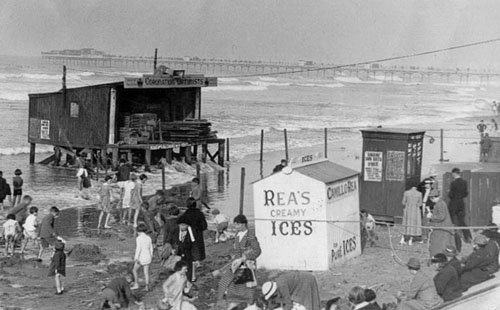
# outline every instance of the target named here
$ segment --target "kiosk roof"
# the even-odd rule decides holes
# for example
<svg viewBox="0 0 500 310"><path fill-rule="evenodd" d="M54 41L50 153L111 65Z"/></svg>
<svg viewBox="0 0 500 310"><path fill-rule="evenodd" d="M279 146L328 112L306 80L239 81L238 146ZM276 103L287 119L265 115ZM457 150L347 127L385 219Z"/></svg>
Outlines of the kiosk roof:
<svg viewBox="0 0 500 310"><path fill-rule="evenodd" d="M343 166L334 163L327 160L324 161L300 167L294 168L294 170L300 173L320 181L326 184L339 180L341 180L359 174L359 172Z"/></svg>

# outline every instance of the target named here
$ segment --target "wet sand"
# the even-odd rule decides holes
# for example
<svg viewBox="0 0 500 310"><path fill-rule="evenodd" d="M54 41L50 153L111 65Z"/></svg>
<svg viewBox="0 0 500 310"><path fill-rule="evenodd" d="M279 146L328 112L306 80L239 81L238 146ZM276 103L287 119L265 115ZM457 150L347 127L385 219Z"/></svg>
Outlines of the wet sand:
<svg viewBox="0 0 500 310"><path fill-rule="evenodd" d="M46 253L43 262L39 264L33 260L35 253L32 249L24 260L0 258L0 307L18 307L22 309L96 309L99 301L99 294L104 284L117 275L117 271L131 266L135 245L133 229L115 224L114 228L97 235L95 227L99 213L92 207L75 207L72 203L63 212L59 222L63 236L68 238L68 250L80 243L99 246L106 258L97 263L75 261L70 255L68 259L67 276L63 281L68 292L61 296L54 295L53 279L47 277L49 257ZM404 261L413 256L424 259L428 256L426 244L416 244L411 247L396 245L391 249L391 240L394 245L399 240L402 230L396 227L390 230L379 226L378 231L380 239L375 247L366 249L363 255L327 272L315 272L320 288L321 299L325 301L336 296L345 296L349 289L356 285L384 285L377 291L380 303L395 301L393 295L410 281L410 275L399 260ZM281 152L264 153L264 162L260 165L258 153L229 164L226 172L208 170L201 176L206 188L208 205L219 209L231 216L237 214L239 202L240 172L242 167L246 167L245 212L251 218L253 214L251 182L270 174L272 169L285 154ZM207 240L207 258L199 272L199 299L195 302L199 309L212 309L215 302L217 282L210 273L227 261L229 243L216 245ZM445 139L445 156L460 166L459 162L477 162L479 145L472 130L446 130ZM330 160L359 171L361 167L361 152L362 142L360 136L329 144L328 151ZM153 291L146 293L139 290L138 295L144 300L148 309L156 309L157 302L161 297L161 284L167 273L157 264L153 264ZM422 174L424 178L432 165L441 172L448 171L453 163L439 165L439 139L431 145L426 137ZM306 148L291 148L290 157L324 151L323 144ZM171 187L171 195L183 201L190 189L185 185ZM36 199L34 204L50 206L50 202L59 201L60 195L49 202ZM471 128L477 119L463 120L461 127ZM267 279L268 271L260 270L258 276L261 281ZM183 183L192 179L191 169L186 175ZM465 246L463 255L471 252L470 246ZM82 201L82 206L96 201ZM149 184L158 184L157 179ZM467 139L462 139L465 131ZM436 136L436 130L431 135Z"/></svg>

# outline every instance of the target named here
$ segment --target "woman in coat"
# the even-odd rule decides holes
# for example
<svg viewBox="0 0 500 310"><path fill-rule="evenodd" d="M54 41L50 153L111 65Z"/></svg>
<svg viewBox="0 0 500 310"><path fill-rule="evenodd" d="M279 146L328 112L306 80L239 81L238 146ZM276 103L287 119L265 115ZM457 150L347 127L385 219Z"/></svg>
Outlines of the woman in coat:
<svg viewBox="0 0 500 310"><path fill-rule="evenodd" d="M238 215L234 219L235 228L238 232L234 240L232 255L233 262L220 270L222 276L219 282L217 303L220 304L225 294L228 305L228 309L232 309L235 306L241 303L245 303L252 304L255 293L255 289L257 285L254 271L256 268L256 259L260 256L261 252L260 245L255 235L248 230L248 222L246 216L242 215ZM241 284L234 283L234 270L235 262L243 265L252 270L253 276L253 281Z"/></svg>
<svg viewBox="0 0 500 310"><path fill-rule="evenodd" d="M196 200L190 197L187 201L187 210L181 217L193 230L195 240L193 246L193 258L196 263L203 260L206 258L203 232L207 229L207 224L204 213L196 207Z"/></svg>
<svg viewBox="0 0 500 310"><path fill-rule="evenodd" d="M440 228L441 227L453 227L453 224L446 203L439 197L440 195L439 191L433 190L429 195L432 201L435 203L433 211L427 215L430 222L432 229L429 242L429 250L431 257L441 252L449 246L454 246L455 244L454 234L453 230Z"/></svg>
<svg viewBox="0 0 500 310"><path fill-rule="evenodd" d="M404 206L403 221L403 225L405 228L405 232L402 238L400 243L403 244L405 243L405 239L408 239L409 244L411 245L414 238L420 238L422 234L422 228L420 227L422 223L421 218L420 208L422 205L422 197L421 193L417 190L416 186L412 186L409 190L405 191L402 203Z"/></svg>

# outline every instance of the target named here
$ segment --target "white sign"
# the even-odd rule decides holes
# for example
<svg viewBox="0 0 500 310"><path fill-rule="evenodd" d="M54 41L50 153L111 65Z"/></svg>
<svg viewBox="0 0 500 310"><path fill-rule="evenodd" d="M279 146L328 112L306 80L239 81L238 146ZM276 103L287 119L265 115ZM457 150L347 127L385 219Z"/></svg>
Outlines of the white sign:
<svg viewBox="0 0 500 310"><path fill-rule="evenodd" d="M327 197L328 201L336 200L357 192L358 189L357 178L352 179L330 185L327 188Z"/></svg>
<svg viewBox="0 0 500 310"><path fill-rule="evenodd" d="M382 180L383 158L383 152L365 151L364 158L364 181L368 181L381 182Z"/></svg>
<svg viewBox="0 0 500 310"><path fill-rule="evenodd" d="M135 77L125 77L124 82L124 88L181 88L204 87L212 87L217 86L217 77L173 77L169 75L161 76L163 75L145 75L141 78Z"/></svg>
<svg viewBox="0 0 500 310"><path fill-rule="evenodd" d="M41 120L40 125L40 138L43 139L50 140L50 121L48 120Z"/></svg>

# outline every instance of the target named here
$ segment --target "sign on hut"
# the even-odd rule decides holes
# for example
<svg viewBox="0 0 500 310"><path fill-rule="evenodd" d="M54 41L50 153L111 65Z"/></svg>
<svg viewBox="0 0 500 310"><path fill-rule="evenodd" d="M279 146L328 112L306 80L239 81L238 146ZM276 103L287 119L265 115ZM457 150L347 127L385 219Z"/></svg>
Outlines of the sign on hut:
<svg viewBox="0 0 500 310"><path fill-rule="evenodd" d="M259 266L272 269L299 270L327 270L331 267L361 254L359 203L359 183L358 172L331 162L319 155L308 155L292 160L289 166L279 172L253 183L254 199L255 230L263 251L259 259Z"/></svg>

